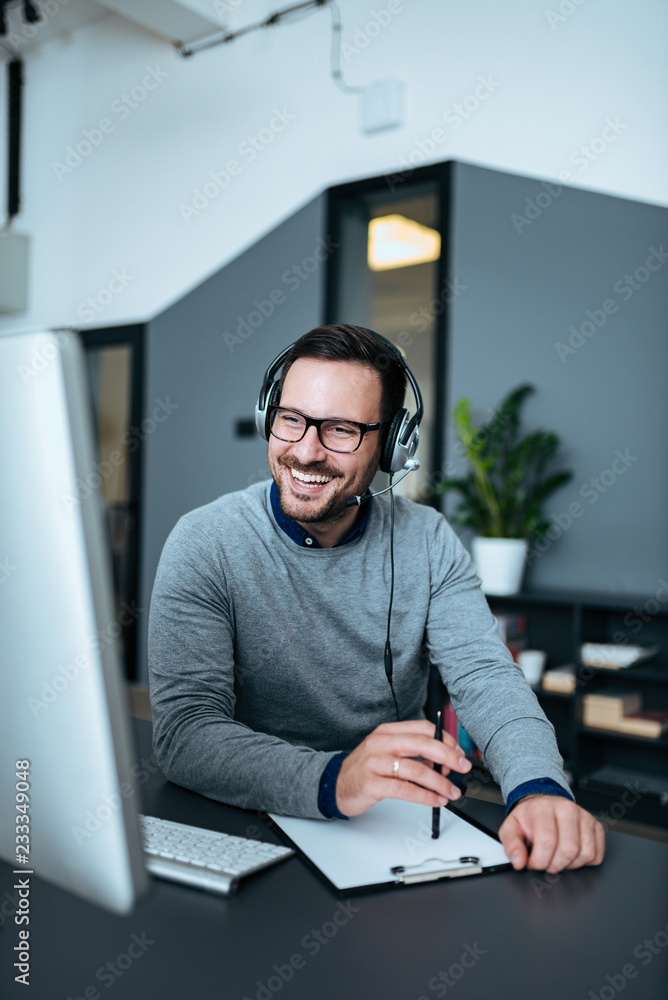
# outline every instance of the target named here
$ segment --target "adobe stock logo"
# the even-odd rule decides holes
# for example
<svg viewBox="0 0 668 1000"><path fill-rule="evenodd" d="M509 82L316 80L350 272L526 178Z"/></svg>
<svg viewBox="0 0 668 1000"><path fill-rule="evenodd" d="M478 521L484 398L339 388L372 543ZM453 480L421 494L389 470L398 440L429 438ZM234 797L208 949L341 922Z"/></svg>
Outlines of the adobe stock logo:
<svg viewBox="0 0 668 1000"><path fill-rule="evenodd" d="M633 962L627 962L615 973L605 975L605 984L596 991L590 990L587 996L587 1000L614 1000L617 994L622 992L631 980L637 978L640 971ZM660 955L668 945L668 923L665 927L661 928L650 938L646 938L633 949L633 956L640 961L641 965L646 966L650 964L655 956ZM635 996L643 996L642 992L633 990Z"/></svg>
<svg viewBox="0 0 668 1000"><path fill-rule="evenodd" d="M549 9L544 12L548 23L552 31L556 30L559 26L567 21L587 0L562 0L556 10Z"/></svg>
<svg viewBox="0 0 668 1000"><path fill-rule="evenodd" d="M396 15L401 13L404 9L401 0L389 0L386 7L379 10L372 9L370 19L363 25L357 25L354 32L352 43L343 41L341 45L341 54L347 63L366 48L374 38L378 37L382 30L388 26Z"/></svg>
<svg viewBox="0 0 668 1000"><path fill-rule="evenodd" d="M354 915L360 912L360 908L352 904L350 900L338 903L330 919L324 922L320 928L314 928L301 939L301 947L307 952L309 957L314 957L352 920ZM265 982L257 979L253 997L247 994L241 1000L269 1000L282 991L283 987L293 979L296 973L305 968L309 959L300 952L294 952L284 964L274 964L271 973Z"/></svg>
<svg viewBox="0 0 668 1000"><path fill-rule="evenodd" d="M120 270L114 269L107 284L97 291L94 296L89 296L77 305L76 310L77 317L86 322L92 321L111 304L115 297L121 293L134 278L125 267Z"/></svg>
<svg viewBox="0 0 668 1000"><path fill-rule="evenodd" d="M110 112L116 118L102 117L93 128L84 128L81 133L81 138L66 147L62 160L52 160L51 168L59 182L72 173L99 147L105 142L106 137L116 131L118 123L126 120L137 107L146 100L150 93L159 87L169 74L157 65L155 67L145 66L146 72L140 83L135 84L129 92L123 92L110 104Z"/></svg>
<svg viewBox="0 0 668 1000"><path fill-rule="evenodd" d="M642 264L631 273L626 273L614 283L613 290L618 299L606 298L598 308L588 309L583 320L576 326L572 324L569 328L568 342L558 341L553 345L559 358L563 364L581 348L605 326L609 318L617 312L621 305L629 301L652 277L653 273L660 270L668 259L668 254L661 243L658 248L653 246L648 247L648 255Z"/></svg>
<svg viewBox="0 0 668 1000"><path fill-rule="evenodd" d="M18 567L10 562L9 558L5 558L0 564L0 584L4 584L18 568Z"/></svg>
<svg viewBox="0 0 668 1000"><path fill-rule="evenodd" d="M296 115L288 111L287 106L281 109L274 107L272 117L267 124L256 133L248 136L237 147L238 159L230 159L222 169L209 171L208 178L198 187L192 189L192 196L189 202L180 202L178 208L182 220L188 225L193 218L198 217L230 184L233 177L239 176L243 169L243 162L251 163L296 119Z"/></svg>

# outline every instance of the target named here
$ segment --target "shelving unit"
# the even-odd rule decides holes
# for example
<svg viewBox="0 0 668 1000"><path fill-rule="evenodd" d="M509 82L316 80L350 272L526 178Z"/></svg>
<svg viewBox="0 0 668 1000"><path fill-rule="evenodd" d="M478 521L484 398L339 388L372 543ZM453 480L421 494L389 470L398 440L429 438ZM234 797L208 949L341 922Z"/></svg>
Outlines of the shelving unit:
<svg viewBox="0 0 668 1000"><path fill-rule="evenodd" d="M576 688L572 695L545 691L539 686L533 688L547 716L554 726L560 750L573 779L573 791L579 804L613 824L622 819L668 827L668 733L654 739L585 726L582 721L582 699L585 694L614 686L642 692L643 708L668 710L668 591L661 586L655 595L634 596L535 590L504 597L487 596L493 613L526 613L528 620L528 647L547 651L547 669L568 664L575 664ZM581 644L588 641L646 645L658 643L662 648L656 659L620 670L586 667L578 660Z"/></svg>

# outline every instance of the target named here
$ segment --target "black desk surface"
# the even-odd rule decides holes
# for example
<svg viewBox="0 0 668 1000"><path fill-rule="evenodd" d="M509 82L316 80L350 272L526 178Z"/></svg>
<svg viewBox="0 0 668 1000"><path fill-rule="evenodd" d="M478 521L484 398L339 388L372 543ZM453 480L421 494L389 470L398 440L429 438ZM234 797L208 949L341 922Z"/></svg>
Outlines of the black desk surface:
<svg viewBox="0 0 668 1000"><path fill-rule="evenodd" d="M0 914L0 996L52 1000L109 997L113 1000L212 998L219 1000L429 1000L445 996L460 1000L569 1000L573 998L610 1000L623 992L623 1000L665 1000L668 990L668 845L610 831L604 865L552 876L534 872L510 872L339 899L297 856L244 882L230 900L157 879L129 917L115 917L33 877L31 884L31 984L28 990L14 983L13 948L18 939L13 917ZM141 789L143 812L214 829L274 841L278 839L256 814L224 806L167 783L157 768ZM466 812L496 830L504 817L502 806L466 799ZM137 758L152 764L149 723L136 722ZM11 901L11 867L0 864L0 898ZM135 958L126 958L133 936Z"/></svg>

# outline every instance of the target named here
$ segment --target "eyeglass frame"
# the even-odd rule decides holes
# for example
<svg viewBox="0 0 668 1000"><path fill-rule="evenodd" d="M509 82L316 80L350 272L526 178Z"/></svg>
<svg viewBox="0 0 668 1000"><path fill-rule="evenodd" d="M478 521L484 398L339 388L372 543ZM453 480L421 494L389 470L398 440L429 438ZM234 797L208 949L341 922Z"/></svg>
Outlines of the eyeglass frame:
<svg viewBox="0 0 668 1000"><path fill-rule="evenodd" d="M335 417L329 418L313 418L293 408L284 407L279 404L271 404L267 411L270 430L270 434L278 440L293 444L303 440L311 426L315 427L320 443L324 448L337 454L354 454L360 447L366 433L370 431L379 430L389 425L390 421L384 421L366 424L346 418ZM326 445L322 439L321 428L323 423L339 421L343 423L350 424L358 428L360 432L360 439L356 447L351 452L339 451ZM279 410L284 410L298 415L306 421L304 430L300 438L295 441L288 441L274 434L272 424L272 414Z"/></svg>

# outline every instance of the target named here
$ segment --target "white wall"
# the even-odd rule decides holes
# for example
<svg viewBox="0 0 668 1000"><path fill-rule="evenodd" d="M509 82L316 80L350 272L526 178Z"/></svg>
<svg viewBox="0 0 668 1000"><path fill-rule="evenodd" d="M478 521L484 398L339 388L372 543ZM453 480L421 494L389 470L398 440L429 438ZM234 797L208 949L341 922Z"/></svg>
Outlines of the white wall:
<svg viewBox="0 0 668 1000"><path fill-rule="evenodd" d="M342 63L349 84L396 76L408 85L404 127L366 137L359 131L357 99L340 93L329 76L330 12L325 8L295 23L265 30L184 61L166 42L112 15L27 53L24 130L23 211L15 226L33 237L29 313L0 319L0 330L45 325L98 326L152 317L234 257L324 188L340 181L397 170L412 152L418 163L434 129L442 129L427 159L457 159L552 180L570 170L573 185L668 205L668 138L665 127L668 80L664 48L668 25L666 0L398 0L383 30L364 32L376 12L388 11L388 0L339 0L345 44L358 48ZM185 222L178 206L192 202L194 191L235 159L241 172L197 215ZM79 165L57 177L55 165L106 117L111 130ZM283 6L278 0L228 0L231 24L239 26ZM243 151L246 138L270 126L276 109L294 117L251 162ZM141 85L149 67L166 75L136 108L121 110L122 95ZM570 160L580 147L600 137L609 118L620 123L614 141L594 143L594 160ZM459 118L454 105L473 96L482 77L492 90L467 119Z"/></svg>

